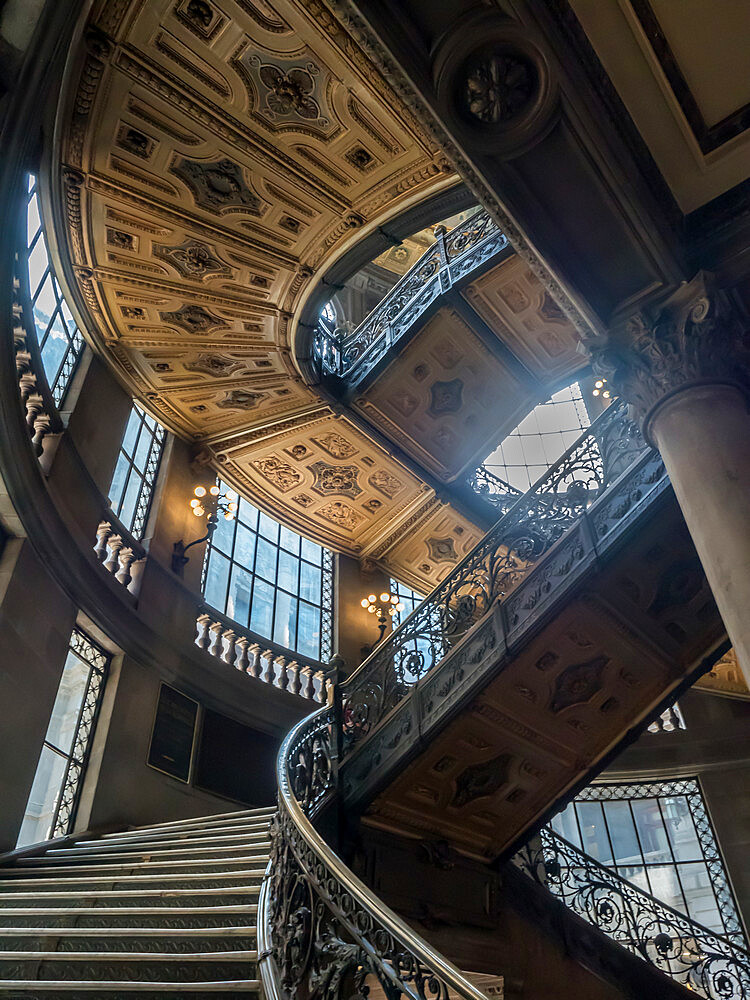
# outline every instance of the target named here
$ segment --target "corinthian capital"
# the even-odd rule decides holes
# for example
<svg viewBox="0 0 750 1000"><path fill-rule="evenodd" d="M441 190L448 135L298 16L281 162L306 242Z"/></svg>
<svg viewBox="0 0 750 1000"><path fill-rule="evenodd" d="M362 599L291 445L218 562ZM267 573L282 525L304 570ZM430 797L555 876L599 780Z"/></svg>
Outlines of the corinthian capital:
<svg viewBox="0 0 750 1000"><path fill-rule="evenodd" d="M729 295L714 286L710 275L701 271L691 282L687 283L656 309L639 312L599 342L589 343L594 371L607 378L614 392L630 404L643 427L644 436L649 439L650 426L659 407L670 397L692 386L710 384L735 385L747 394L750 387L750 327Z"/></svg>

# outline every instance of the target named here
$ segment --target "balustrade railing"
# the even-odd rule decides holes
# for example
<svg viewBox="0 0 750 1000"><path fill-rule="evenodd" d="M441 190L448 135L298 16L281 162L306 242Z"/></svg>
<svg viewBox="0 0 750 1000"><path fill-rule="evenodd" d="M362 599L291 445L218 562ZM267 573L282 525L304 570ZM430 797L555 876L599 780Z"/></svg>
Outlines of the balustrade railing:
<svg viewBox="0 0 750 1000"><path fill-rule="evenodd" d="M391 911L344 865L312 823L331 799L335 790L339 732L335 707L327 706L300 722L284 741L278 759L279 811L273 829L273 849L259 903L259 962L266 996L273 1000L312 1000L319 997L367 996L371 986L378 984L389 1000L454 1000L486 1000L486 996Z"/></svg>
<svg viewBox="0 0 750 1000"><path fill-rule="evenodd" d="M470 488L478 495L494 506L500 516L504 516L521 496L523 492L492 472L484 466L480 466L465 480Z"/></svg>
<svg viewBox="0 0 750 1000"><path fill-rule="evenodd" d="M677 702L671 706L663 711L647 728L647 732L652 734L663 733L669 733L687 729L685 721Z"/></svg>
<svg viewBox="0 0 750 1000"><path fill-rule="evenodd" d="M318 703L325 703L331 694L333 683L331 670L318 661L303 657L254 633L212 608L205 606L197 616L195 644L230 667L240 671L262 682Z"/></svg>
<svg viewBox="0 0 750 1000"><path fill-rule="evenodd" d="M557 540L583 517L588 507L648 448L623 403L616 402L601 414L561 458L524 494L518 498L478 545L367 659L343 686L344 754L354 747L407 694L410 687L440 661L457 642L482 618L496 601L506 599Z"/></svg>
<svg viewBox="0 0 750 1000"><path fill-rule="evenodd" d="M531 878L542 884L576 913L601 930L618 943L654 966L673 979L710 1000L750 1000L750 954L741 946L693 921L598 862L549 829L545 827L536 838L513 858L514 863Z"/></svg>
<svg viewBox="0 0 750 1000"><path fill-rule="evenodd" d="M436 229L436 241L388 293L381 303L351 332L342 337L336 336L325 322L319 322L312 349L321 373L335 375L354 385L361 381L391 346L407 331L438 297L487 261L508 247L508 241L487 212L481 209L465 222L448 232L442 226Z"/></svg>
<svg viewBox="0 0 750 1000"><path fill-rule="evenodd" d="M109 519L103 519L97 527L96 540L94 551L99 561L107 571L111 573L120 585L137 597L141 578L146 562L146 553L144 548L127 530L112 513L108 511Z"/></svg>

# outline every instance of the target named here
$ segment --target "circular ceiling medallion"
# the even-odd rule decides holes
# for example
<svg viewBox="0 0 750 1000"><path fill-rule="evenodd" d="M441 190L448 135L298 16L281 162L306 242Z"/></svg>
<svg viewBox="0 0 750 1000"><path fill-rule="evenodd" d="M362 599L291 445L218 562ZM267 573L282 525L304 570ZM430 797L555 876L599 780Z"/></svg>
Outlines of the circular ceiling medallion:
<svg viewBox="0 0 750 1000"><path fill-rule="evenodd" d="M544 136L553 122L557 103L557 88L552 78L548 61L539 43L525 27L492 11L474 12L452 27L438 48L433 66L436 92L444 113L463 140L479 150L510 158L523 154Z"/></svg>

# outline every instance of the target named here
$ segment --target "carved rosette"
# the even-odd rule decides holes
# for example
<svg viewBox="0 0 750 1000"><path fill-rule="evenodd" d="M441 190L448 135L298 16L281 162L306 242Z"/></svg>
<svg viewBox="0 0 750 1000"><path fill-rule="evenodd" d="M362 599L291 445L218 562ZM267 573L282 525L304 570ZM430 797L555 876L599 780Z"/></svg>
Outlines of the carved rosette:
<svg viewBox="0 0 750 1000"><path fill-rule="evenodd" d="M629 403L642 425L644 436L653 445L651 429L658 410L665 401L684 390L701 385L734 385L747 394L750 387L750 347L747 340L748 325L728 293L716 288L708 274L701 272L691 282L684 285L658 310L636 313L619 333L589 344L594 371L607 379L616 393Z"/></svg>

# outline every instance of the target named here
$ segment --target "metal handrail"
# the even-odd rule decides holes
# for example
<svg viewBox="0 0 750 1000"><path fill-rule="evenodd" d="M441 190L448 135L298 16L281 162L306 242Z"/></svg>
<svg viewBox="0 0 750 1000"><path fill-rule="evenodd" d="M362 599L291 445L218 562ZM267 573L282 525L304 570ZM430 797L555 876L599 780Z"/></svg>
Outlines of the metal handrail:
<svg viewBox="0 0 750 1000"><path fill-rule="evenodd" d="M320 892L320 897L330 910L331 884L338 898L345 899L346 916L331 912L336 928L354 938L354 945L340 940L342 961L351 955L346 949L356 947L371 964L369 970L403 995L418 1000L424 995L420 989L409 986L411 976L433 983L431 995L447 999L449 989L465 1000L487 1000L486 996L472 985L456 967L436 951L380 900L344 863L315 828L311 819L331 797L335 781L333 770L308 814L294 790L292 775L298 767L293 758L311 739L320 738L321 731L331 734L335 728L335 711L329 706L325 706L296 725L282 743L277 760L278 797L280 818L274 833L275 851L291 845L299 867ZM272 997L284 996L285 990L279 989L280 971L276 957L279 945L274 939L271 912L275 878L277 887L283 883L285 873L278 871L281 863L277 853L267 872L259 915L259 950L263 959L264 985L268 976ZM306 850L318 873L313 877L303 861ZM406 977L399 974L399 959L405 961ZM370 933L360 931L365 916Z"/></svg>

